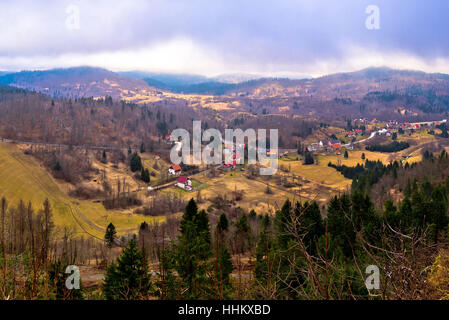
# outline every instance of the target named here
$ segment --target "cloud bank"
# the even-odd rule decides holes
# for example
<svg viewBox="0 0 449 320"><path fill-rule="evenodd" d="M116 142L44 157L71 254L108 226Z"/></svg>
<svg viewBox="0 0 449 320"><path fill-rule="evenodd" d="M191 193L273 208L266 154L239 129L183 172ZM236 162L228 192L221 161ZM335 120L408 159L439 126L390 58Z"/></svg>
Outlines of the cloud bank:
<svg viewBox="0 0 449 320"><path fill-rule="evenodd" d="M449 73L449 20L445 17L449 10L449 1L443 0L422 1L418 0L279 0L275 1L259 0L236 1L232 0L174 0L128 1L102 0L96 1L75 0L71 1L12 1L0 2L0 70L40 69L84 65L100 66L113 70L142 70L164 72L183 72L213 75L224 73L254 73L263 75L316 76L329 73L354 70L370 66L386 66L397 68ZM379 8L380 30L368 30L365 25L367 17L366 7L373 4Z"/></svg>

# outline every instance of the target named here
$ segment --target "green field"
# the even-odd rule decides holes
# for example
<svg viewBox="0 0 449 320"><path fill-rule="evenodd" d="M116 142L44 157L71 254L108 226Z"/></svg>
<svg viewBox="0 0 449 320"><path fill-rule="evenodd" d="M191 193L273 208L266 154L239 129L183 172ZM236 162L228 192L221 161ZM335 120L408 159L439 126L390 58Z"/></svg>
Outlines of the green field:
<svg viewBox="0 0 449 320"><path fill-rule="evenodd" d="M0 197L5 197L8 201L10 206L16 206L20 199L32 202L35 211L40 210L44 201L48 197L53 209L54 219L57 231L62 231L63 227L68 227L77 234L81 234L88 235L102 239L104 235L104 231L107 225L111 222L114 224L120 233L136 228L141 222L145 221L150 222L151 218L118 211L106 210L102 204L89 201L83 201L74 199L65 194L59 187L55 180L49 174L32 156L26 155L14 145L6 143L0 143Z"/></svg>

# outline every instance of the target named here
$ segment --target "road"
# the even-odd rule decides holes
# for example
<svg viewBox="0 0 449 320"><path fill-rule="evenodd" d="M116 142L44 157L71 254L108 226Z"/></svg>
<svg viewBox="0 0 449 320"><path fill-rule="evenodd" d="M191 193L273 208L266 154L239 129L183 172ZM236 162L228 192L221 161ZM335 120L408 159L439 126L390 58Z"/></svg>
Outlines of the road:
<svg viewBox="0 0 449 320"><path fill-rule="evenodd" d="M344 144L343 143L342 147L347 147L351 145L352 144L357 144L362 143L371 139L375 137L378 132L379 131L374 131L372 132L371 132L370 136L364 139L350 143Z"/></svg>

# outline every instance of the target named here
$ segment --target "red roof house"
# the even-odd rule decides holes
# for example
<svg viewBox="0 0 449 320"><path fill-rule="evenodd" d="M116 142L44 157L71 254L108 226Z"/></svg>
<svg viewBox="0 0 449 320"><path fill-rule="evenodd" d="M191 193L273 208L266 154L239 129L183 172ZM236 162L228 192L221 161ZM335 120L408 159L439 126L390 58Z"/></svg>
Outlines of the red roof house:
<svg viewBox="0 0 449 320"><path fill-rule="evenodd" d="M192 183L190 179L186 176L181 176L177 179L176 186L177 186L183 189L188 190L192 190Z"/></svg>
<svg viewBox="0 0 449 320"><path fill-rule="evenodd" d="M180 166L177 164L172 166L168 169L169 173L169 174L176 175L177 175L181 174L182 170Z"/></svg>

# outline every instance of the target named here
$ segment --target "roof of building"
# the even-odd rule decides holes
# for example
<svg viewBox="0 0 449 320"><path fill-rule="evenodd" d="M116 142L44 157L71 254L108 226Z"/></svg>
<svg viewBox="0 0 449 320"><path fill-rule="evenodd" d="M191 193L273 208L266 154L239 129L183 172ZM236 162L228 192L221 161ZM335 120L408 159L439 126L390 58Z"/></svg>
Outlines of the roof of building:
<svg viewBox="0 0 449 320"><path fill-rule="evenodd" d="M178 184L179 183L185 184L189 178L186 176L180 176L177 180Z"/></svg>
<svg viewBox="0 0 449 320"><path fill-rule="evenodd" d="M175 171L182 171L181 167L179 166L181 165L176 164L170 167L170 168L174 170Z"/></svg>

